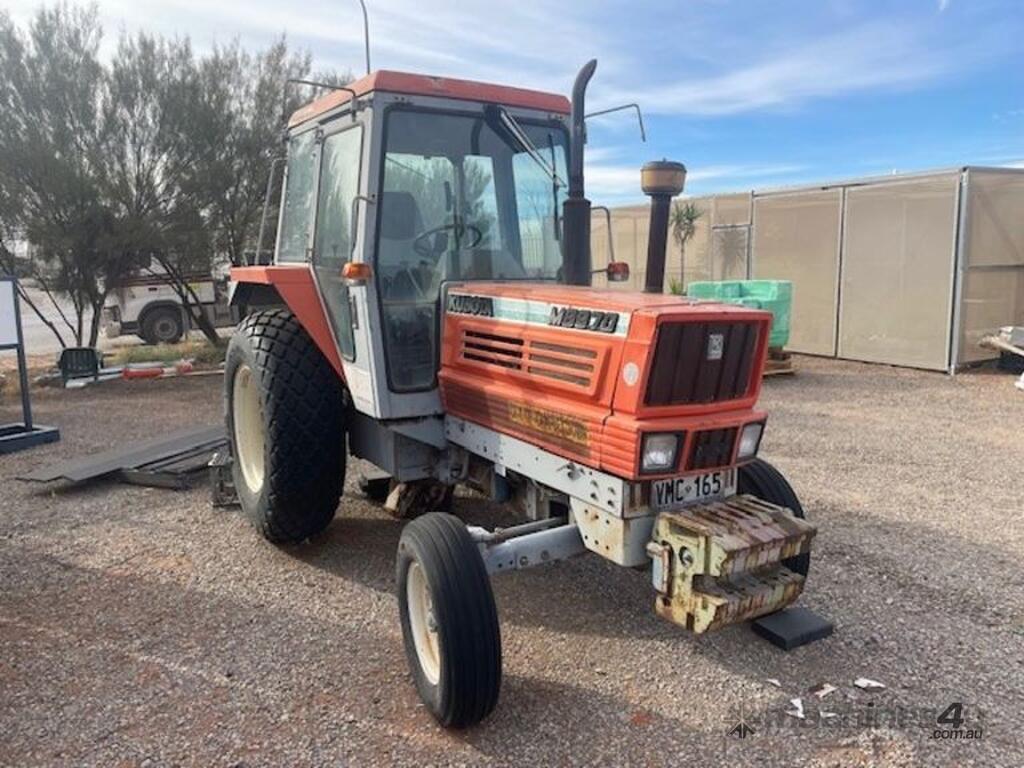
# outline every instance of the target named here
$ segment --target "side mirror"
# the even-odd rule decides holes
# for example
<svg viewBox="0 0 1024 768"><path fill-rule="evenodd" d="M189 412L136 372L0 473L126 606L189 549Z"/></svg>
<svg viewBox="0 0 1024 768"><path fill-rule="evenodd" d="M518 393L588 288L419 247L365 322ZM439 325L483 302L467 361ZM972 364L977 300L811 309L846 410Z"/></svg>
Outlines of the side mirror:
<svg viewBox="0 0 1024 768"><path fill-rule="evenodd" d="M626 262L613 262L608 263L606 270L606 274L608 282L624 282L629 280L630 274L629 264Z"/></svg>

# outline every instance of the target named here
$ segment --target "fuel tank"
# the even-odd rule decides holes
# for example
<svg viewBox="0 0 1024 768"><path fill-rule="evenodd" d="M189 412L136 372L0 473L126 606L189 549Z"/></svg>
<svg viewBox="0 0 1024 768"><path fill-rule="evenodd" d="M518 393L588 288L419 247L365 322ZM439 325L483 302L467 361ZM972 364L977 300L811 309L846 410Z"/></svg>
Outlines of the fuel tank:
<svg viewBox="0 0 1024 768"><path fill-rule="evenodd" d="M766 414L756 411L772 314L762 311L668 295L534 283L472 283L451 284L444 297L443 340L439 378L441 396L446 412L531 443L571 460L630 479L650 479L735 464L737 437L745 423L764 420ZM639 454L642 435L649 432L679 433L678 465L660 473L640 473Z"/></svg>

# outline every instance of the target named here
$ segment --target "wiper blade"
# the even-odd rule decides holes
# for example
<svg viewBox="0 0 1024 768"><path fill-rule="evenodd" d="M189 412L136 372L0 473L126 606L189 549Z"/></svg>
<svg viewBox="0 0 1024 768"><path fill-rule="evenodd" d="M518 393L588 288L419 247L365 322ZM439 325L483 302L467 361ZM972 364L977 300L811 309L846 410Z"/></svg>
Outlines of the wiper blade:
<svg viewBox="0 0 1024 768"><path fill-rule="evenodd" d="M531 158L548 176L556 186L565 187L566 183L559 176L553 165L549 164L544 158L517 121L504 107L498 107L497 112L500 123L512 137Z"/></svg>

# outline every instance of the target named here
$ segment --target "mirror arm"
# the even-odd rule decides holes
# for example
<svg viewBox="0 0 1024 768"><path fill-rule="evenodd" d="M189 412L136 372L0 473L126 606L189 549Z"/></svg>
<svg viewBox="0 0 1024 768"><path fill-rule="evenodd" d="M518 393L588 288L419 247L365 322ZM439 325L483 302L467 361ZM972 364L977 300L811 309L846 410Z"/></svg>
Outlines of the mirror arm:
<svg viewBox="0 0 1024 768"><path fill-rule="evenodd" d="M601 205L592 206L592 211L603 211L605 216L607 232L608 232L608 245L609 263L615 262L612 223L609 207ZM605 271L603 270L594 270L591 274L595 274Z"/></svg>
<svg viewBox="0 0 1024 768"><path fill-rule="evenodd" d="M351 117L354 122L356 114L362 107L359 101L358 95L353 89L346 86L337 85L304 79L298 78L288 78L285 82L282 92L282 124L287 125L288 118L287 113L287 92L288 86L294 84L305 85L332 90L337 90L344 91L350 94L351 102Z"/></svg>
<svg viewBox="0 0 1024 768"><path fill-rule="evenodd" d="M620 111L630 109L635 109L639 125L642 142L646 143L646 134L642 114L640 107L637 103L630 103L614 107L589 113L585 115L585 119L609 114Z"/></svg>

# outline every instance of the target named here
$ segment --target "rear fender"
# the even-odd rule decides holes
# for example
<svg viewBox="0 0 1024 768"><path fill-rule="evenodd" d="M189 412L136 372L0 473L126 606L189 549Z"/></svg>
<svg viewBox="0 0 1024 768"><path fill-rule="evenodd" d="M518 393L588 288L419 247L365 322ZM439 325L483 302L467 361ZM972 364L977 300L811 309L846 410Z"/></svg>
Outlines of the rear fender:
<svg viewBox="0 0 1024 768"><path fill-rule="evenodd" d="M338 374L344 380L342 364L330 325L314 279L311 267L305 264L287 265L232 267L230 280L239 284L232 295L232 305L245 300L246 294L257 299L273 297L269 290L275 291L281 304L289 308Z"/></svg>

